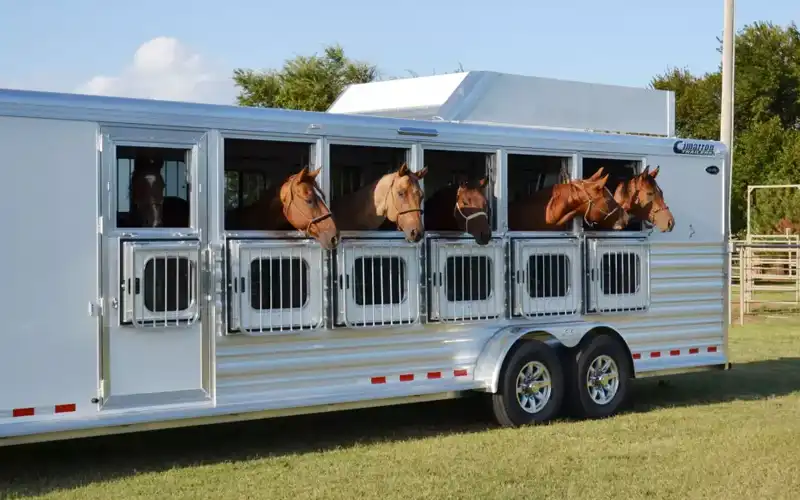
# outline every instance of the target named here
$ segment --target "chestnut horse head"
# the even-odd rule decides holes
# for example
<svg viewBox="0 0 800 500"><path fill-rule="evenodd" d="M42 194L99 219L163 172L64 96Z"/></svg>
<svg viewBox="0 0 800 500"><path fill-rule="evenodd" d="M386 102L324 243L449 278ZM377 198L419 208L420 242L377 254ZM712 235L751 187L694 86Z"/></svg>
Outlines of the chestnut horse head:
<svg viewBox="0 0 800 500"><path fill-rule="evenodd" d="M129 190L132 216L144 227L162 227L164 211L163 207L165 182L161 174L161 165L157 163L150 157L143 155L138 155L134 160L134 169L131 176Z"/></svg>
<svg viewBox="0 0 800 500"><path fill-rule="evenodd" d="M333 219L332 214L325 202L324 197L316 183L316 176L322 171L318 169L310 173L308 167L304 167L301 171L289 177L280 188L280 197L283 215L292 226L318 241L322 247L328 250L335 248L339 241L339 231Z"/></svg>
<svg viewBox="0 0 800 500"><path fill-rule="evenodd" d="M378 216L382 216L396 224L397 228L404 232L406 240L410 242L419 242L424 235L424 229L421 206L424 194L419 182L428 172L427 166L418 172L412 172L405 162L398 171L383 176L375 185L374 192L375 211Z"/></svg>
<svg viewBox="0 0 800 500"><path fill-rule="evenodd" d="M567 185L570 189L566 204L576 213L582 213L584 221L590 226L597 224L604 226L610 225L613 230L622 230L630 223L630 216L626 206L618 203L606 185L610 174L603 175L602 167L588 179L575 181Z"/></svg>
<svg viewBox="0 0 800 500"><path fill-rule="evenodd" d="M656 227L662 232L670 232L674 228L675 220L664 199L663 194L655 179L660 167L650 171L648 165L643 172L626 181L619 183L614 196L618 203L628 206L632 215L650 225Z"/></svg>

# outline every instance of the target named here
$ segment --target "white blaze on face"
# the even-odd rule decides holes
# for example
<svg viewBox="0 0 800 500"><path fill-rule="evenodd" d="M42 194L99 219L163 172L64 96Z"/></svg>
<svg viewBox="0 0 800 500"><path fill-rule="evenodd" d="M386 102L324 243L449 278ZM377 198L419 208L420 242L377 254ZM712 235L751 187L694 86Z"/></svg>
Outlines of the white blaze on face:
<svg viewBox="0 0 800 500"><path fill-rule="evenodd" d="M144 176L144 178L150 187L154 186L157 180L157 176L153 174L148 174Z"/></svg>

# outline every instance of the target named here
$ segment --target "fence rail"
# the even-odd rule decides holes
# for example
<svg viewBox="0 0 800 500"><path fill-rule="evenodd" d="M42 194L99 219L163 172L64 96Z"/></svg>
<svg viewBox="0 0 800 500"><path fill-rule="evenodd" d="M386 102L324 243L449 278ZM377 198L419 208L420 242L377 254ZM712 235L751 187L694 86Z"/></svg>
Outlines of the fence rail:
<svg viewBox="0 0 800 500"><path fill-rule="evenodd" d="M756 315L766 313L775 313L786 314L800 311L800 235L752 235L746 240L731 240L729 248L731 254L730 287L731 315L728 320L732 322L734 308L738 309L739 322L743 325L746 315Z"/></svg>

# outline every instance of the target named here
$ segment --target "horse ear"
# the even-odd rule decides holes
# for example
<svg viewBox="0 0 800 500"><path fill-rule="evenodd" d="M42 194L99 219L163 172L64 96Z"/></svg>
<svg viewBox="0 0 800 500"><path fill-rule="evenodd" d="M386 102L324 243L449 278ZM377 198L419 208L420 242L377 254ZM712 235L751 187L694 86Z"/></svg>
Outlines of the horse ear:
<svg viewBox="0 0 800 500"><path fill-rule="evenodd" d="M415 173L415 175L418 179L422 179L428 172L428 168L426 165L423 169Z"/></svg>
<svg viewBox="0 0 800 500"><path fill-rule="evenodd" d="M488 176L486 176L479 180L478 184L480 188L483 188L487 186L488 182Z"/></svg>
<svg viewBox="0 0 800 500"><path fill-rule="evenodd" d="M606 175L596 181L595 184L598 188L603 188L606 184L610 174L606 174Z"/></svg>
<svg viewBox="0 0 800 500"><path fill-rule="evenodd" d="M660 166L657 166L653 171L649 172L650 177L652 178L656 178L660 168Z"/></svg>
<svg viewBox="0 0 800 500"><path fill-rule="evenodd" d="M649 175L649 165L648 164L642 172L641 175L643 177Z"/></svg>
<svg viewBox="0 0 800 500"><path fill-rule="evenodd" d="M403 163L397 173L397 176L400 177L408 175L409 171L408 165L407 163Z"/></svg>
<svg viewBox="0 0 800 500"><path fill-rule="evenodd" d="M595 181L600 178L604 170L604 167L600 167L588 180Z"/></svg>
<svg viewBox="0 0 800 500"><path fill-rule="evenodd" d="M308 167L306 166L305 165L295 177L295 182L300 182L303 178L308 176Z"/></svg>
<svg viewBox="0 0 800 500"><path fill-rule="evenodd" d="M322 169L314 169L316 170L307 171L306 177L310 178L311 180L315 180L318 175L320 174L321 170Z"/></svg>

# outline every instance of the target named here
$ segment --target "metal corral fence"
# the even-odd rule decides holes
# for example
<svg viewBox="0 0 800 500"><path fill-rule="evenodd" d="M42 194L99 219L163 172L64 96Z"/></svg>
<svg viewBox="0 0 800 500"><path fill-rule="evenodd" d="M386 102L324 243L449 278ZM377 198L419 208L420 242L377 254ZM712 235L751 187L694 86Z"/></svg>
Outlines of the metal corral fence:
<svg viewBox="0 0 800 500"><path fill-rule="evenodd" d="M800 312L800 235L750 235L746 240L731 240L730 244L731 258L730 289L731 313L728 321L733 322L733 312L737 309L739 321L742 325L746 315L771 314L786 314Z"/></svg>

